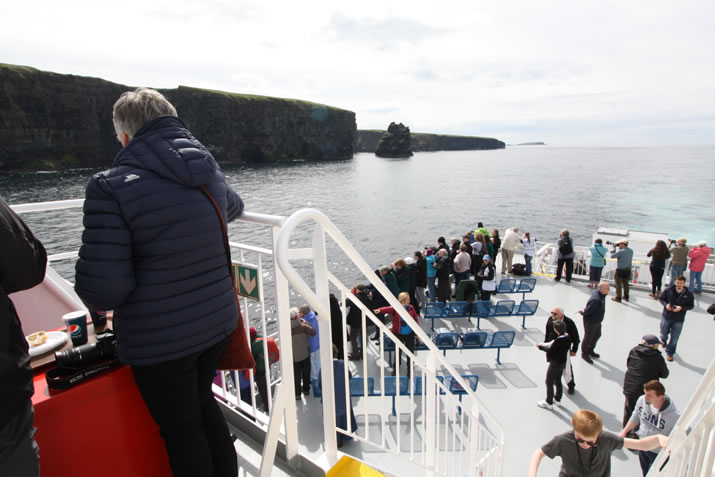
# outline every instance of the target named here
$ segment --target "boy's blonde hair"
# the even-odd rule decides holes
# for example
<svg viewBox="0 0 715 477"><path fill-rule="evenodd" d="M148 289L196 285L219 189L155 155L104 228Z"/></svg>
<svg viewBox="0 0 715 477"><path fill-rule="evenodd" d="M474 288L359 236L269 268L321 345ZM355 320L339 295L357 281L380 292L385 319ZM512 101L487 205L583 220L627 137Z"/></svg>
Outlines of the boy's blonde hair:
<svg viewBox="0 0 715 477"><path fill-rule="evenodd" d="M409 294L406 292L400 292L398 296L398 301L402 304L406 304L402 302L408 302L409 300Z"/></svg>
<svg viewBox="0 0 715 477"><path fill-rule="evenodd" d="M575 431L587 438L598 437L601 433L603 429L603 422L599 415L593 411L584 409L580 409L572 416L572 424L574 431Z"/></svg>

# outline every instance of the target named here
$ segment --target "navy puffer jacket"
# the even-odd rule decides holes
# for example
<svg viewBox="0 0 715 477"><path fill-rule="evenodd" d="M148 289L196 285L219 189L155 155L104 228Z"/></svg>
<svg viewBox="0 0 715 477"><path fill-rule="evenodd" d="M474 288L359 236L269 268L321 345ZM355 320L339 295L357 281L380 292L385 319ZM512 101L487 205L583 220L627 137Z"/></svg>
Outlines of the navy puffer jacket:
<svg viewBox="0 0 715 477"><path fill-rule="evenodd" d="M237 305L228 266L220 224L215 209L198 187L204 185L215 199L226 223L242 215L243 203L239 196L226 185L224 177L214 159L205 147L195 139L178 118L168 116L155 119L144 125L116 157L112 168L92 177L87 187L84 209L84 230L76 268L75 290L86 303L101 310L114 310L114 327L118 336L120 361L132 365L147 365L176 359L204 349L220 341L233 331L237 322Z"/></svg>

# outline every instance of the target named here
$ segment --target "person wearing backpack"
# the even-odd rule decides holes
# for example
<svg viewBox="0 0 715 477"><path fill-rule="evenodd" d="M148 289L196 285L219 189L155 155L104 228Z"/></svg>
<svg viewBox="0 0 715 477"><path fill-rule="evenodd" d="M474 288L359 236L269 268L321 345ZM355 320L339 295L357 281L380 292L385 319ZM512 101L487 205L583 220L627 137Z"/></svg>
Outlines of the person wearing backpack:
<svg viewBox="0 0 715 477"><path fill-rule="evenodd" d="M569 235L569 231L565 229L560 232L559 238L557 242L558 256L556 275L554 280L558 282L561 280L562 272L565 264L566 270L566 274L565 278L567 283L570 283L573 271L573 262L575 254L572 241Z"/></svg>
<svg viewBox="0 0 715 477"><path fill-rule="evenodd" d="M591 255L589 266L589 283L587 286L590 288L596 288L601 278L602 271L606 262L606 254L608 253L608 249L602 244L602 239L596 238L593 245L589 248Z"/></svg>

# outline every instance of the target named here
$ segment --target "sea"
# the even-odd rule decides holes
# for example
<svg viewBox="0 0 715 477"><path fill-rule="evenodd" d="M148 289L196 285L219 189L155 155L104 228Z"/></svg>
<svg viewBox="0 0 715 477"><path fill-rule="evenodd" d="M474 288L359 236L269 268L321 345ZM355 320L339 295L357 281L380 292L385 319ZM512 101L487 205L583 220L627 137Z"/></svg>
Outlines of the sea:
<svg viewBox="0 0 715 477"><path fill-rule="evenodd" d="M306 161L222 167L228 183L243 197L246 211L286 216L305 207L317 208L330 218L374 269L437 243L437 237L460 237L481 222L488 228L501 230L516 226L542 242L555 242L561 229L569 229L576 245L588 245L599 226L668 233L671 238L686 237L691 244L703 239L715 244L714 169L715 146L641 147L562 147L545 145L508 147L502 150L476 151L419 152L405 159L380 158L364 152L348 160L318 162ZM10 204L83 198L87 181L97 170L79 169L72 170L12 173L0 174L0 195ZM81 242L81 209L23 216L52 254L77 249ZM231 241L256 240L266 246L271 243L268 234L244 223L232 223L229 230ZM61 264L56 268L66 279L73 280L73 264ZM345 280L353 281L353 273L346 261L338 257Z"/></svg>

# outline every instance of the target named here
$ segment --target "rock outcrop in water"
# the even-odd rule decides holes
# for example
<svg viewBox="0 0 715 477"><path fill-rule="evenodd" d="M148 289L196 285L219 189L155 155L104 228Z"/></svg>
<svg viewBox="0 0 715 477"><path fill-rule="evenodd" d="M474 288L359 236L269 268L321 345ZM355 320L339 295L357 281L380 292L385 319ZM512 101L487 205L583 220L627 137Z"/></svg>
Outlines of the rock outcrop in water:
<svg viewBox="0 0 715 477"><path fill-rule="evenodd" d="M431 151L485 150L505 148L505 143L494 138L466 136L443 135L419 133L411 133L411 148L412 152ZM358 130L357 133L358 140L357 145L357 152L375 152L378 143L386 131L378 130Z"/></svg>
<svg viewBox="0 0 715 477"><path fill-rule="evenodd" d="M400 158L409 157L413 155L410 148L411 142L411 138L410 129L401 123L392 122L378 143L374 153L379 157Z"/></svg>
<svg viewBox="0 0 715 477"><path fill-rule="evenodd" d="M120 148L112 122L112 106L121 93L133 88L100 79L46 72L28 67L0 64L0 170L41 170L86 167L109 167ZM234 164L302 159L350 159L356 149L357 132L354 112L305 101L228 93L180 86L175 89L159 89L173 104L189 129L214 155L219 163Z"/></svg>

